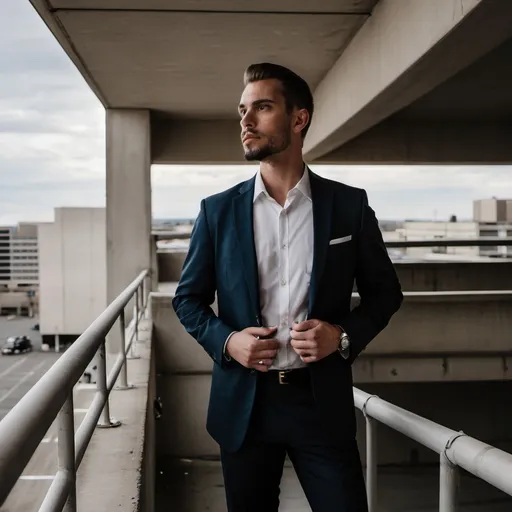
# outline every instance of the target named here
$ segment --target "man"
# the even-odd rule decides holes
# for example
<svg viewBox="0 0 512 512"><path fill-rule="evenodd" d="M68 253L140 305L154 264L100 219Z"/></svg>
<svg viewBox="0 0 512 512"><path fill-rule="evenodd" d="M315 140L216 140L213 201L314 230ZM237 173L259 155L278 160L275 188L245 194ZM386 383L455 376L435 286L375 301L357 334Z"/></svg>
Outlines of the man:
<svg viewBox="0 0 512 512"><path fill-rule="evenodd" d="M363 512L367 510L365 487L357 445L351 367L356 357L385 326L402 302L401 288L382 239L376 219L364 191L321 178L309 170L302 160L302 145L313 115L313 99L307 83L292 71L277 65L265 63L249 66L244 75L245 88L239 105L242 144L247 161L260 161L260 170L252 179L202 201L173 305L186 330L201 344L214 361L207 429L220 446L228 509L232 512L277 512L279 505L279 486L286 454L291 460L313 512ZM354 279L361 299L359 306L350 311ZM218 316L210 309L217 291Z"/></svg>

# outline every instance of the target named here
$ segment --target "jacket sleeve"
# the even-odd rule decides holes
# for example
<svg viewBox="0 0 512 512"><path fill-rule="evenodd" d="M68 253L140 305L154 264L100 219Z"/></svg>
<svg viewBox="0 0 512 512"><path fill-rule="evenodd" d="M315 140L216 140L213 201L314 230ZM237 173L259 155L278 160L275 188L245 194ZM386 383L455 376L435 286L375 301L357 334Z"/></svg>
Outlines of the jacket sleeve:
<svg viewBox="0 0 512 512"><path fill-rule="evenodd" d="M360 303L348 316L341 321L341 325L351 339L350 362L354 360L365 348L375 336L385 328L393 315L401 306L403 296L398 278L385 246L379 226L374 212L368 203L367 193L363 192L360 230L357 239L356 285L360 296Z"/></svg>
<svg viewBox="0 0 512 512"><path fill-rule="evenodd" d="M215 299L216 286L214 249L206 214L205 201L202 199L200 212L192 230L189 250L183 266L181 278L172 302L176 314L188 333L197 340L216 363L223 366L229 364L223 356L224 345L228 337L234 330L225 324L218 318L210 307Z"/></svg>

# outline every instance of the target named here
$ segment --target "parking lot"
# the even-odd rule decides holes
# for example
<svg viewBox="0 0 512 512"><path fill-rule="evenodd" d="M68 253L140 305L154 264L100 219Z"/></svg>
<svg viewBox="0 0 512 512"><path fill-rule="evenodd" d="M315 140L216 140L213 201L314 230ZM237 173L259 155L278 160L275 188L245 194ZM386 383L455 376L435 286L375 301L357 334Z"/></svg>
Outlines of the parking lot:
<svg viewBox="0 0 512 512"><path fill-rule="evenodd" d="M0 317L0 342L2 346L8 336L28 335L31 339L34 347L33 352L18 355L0 356L0 421L48 370L56 362L60 355L52 351L46 352L41 352L41 338L38 331L32 331L31 327L39 321L37 319L19 318L9 320L5 317ZM51 426L4 505L0 508L0 512L29 512L38 510L57 470L57 427L55 423ZM93 392L92 386L76 386L74 394L75 404L75 427L80 424L91 401Z"/></svg>

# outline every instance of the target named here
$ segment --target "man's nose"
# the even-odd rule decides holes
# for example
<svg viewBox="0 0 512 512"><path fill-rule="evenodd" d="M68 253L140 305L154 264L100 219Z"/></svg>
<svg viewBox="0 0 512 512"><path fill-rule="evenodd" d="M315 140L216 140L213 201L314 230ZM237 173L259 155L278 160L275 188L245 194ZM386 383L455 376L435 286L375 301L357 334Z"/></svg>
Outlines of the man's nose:
<svg viewBox="0 0 512 512"><path fill-rule="evenodd" d="M241 119L240 124L242 128L254 128L255 125L253 116L248 112Z"/></svg>

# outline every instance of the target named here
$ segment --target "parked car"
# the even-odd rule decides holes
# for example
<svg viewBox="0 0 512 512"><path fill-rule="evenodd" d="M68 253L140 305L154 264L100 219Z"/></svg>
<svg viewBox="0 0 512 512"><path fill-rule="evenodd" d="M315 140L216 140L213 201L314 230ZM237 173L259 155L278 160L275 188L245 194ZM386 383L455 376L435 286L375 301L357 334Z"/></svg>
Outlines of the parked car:
<svg viewBox="0 0 512 512"><path fill-rule="evenodd" d="M27 336L15 336L7 338L5 343L1 350L2 355L18 354L28 352L32 352L33 348L30 338Z"/></svg>

